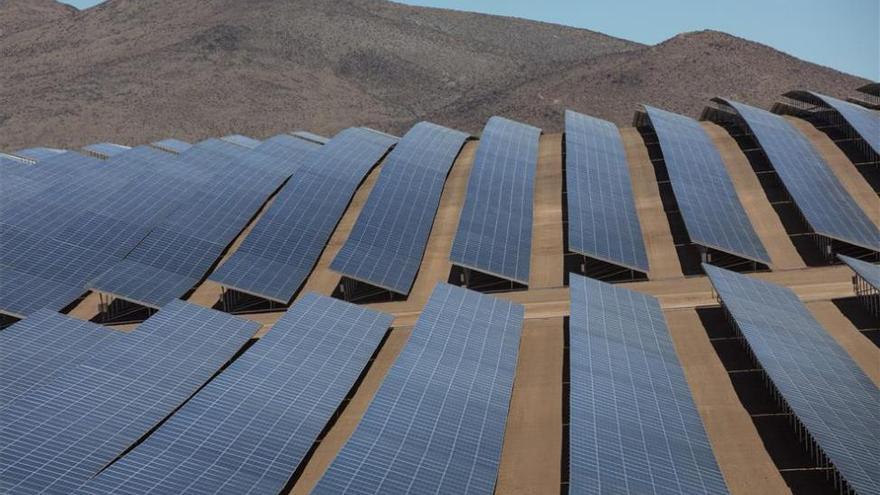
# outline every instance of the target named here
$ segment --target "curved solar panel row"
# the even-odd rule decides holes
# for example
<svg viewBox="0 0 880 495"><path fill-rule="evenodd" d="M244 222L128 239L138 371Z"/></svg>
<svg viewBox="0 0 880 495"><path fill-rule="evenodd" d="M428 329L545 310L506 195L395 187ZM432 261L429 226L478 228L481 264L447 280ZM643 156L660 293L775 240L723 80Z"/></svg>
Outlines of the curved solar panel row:
<svg viewBox="0 0 880 495"><path fill-rule="evenodd" d="M728 492L678 359L659 304L656 298L573 274L571 279L569 443L569 492L579 494L636 493L673 494L724 494Z"/></svg>
<svg viewBox="0 0 880 495"><path fill-rule="evenodd" d="M415 125L402 139L385 161L380 175L347 240L329 267L349 277L402 294L408 294L418 272L449 170L468 136L464 133L427 122L422 122Z"/></svg>
<svg viewBox="0 0 880 495"><path fill-rule="evenodd" d="M878 265L841 255L837 257L848 266L860 277L871 286L880 291L880 265Z"/></svg>
<svg viewBox="0 0 880 495"><path fill-rule="evenodd" d="M108 345L76 366L0 408L0 492L20 494L68 494L92 477L141 438L191 396L223 366L259 328L259 324L178 301L168 305L142 324L134 332L111 339Z"/></svg>
<svg viewBox="0 0 880 495"><path fill-rule="evenodd" d="M220 139L246 148L253 149L260 145L261 141L243 135L236 134L225 136Z"/></svg>
<svg viewBox="0 0 880 495"><path fill-rule="evenodd" d="M235 253L208 278L226 287L286 304L299 289L311 271L357 188L366 175L396 142L392 139L361 128L354 128L343 131L311 155L276 196L274 201Z"/></svg>
<svg viewBox="0 0 880 495"><path fill-rule="evenodd" d="M754 230L740 201L720 155L706 132L698 122L688 117L645 105L645 109L652 126L657 134L673 190L690 238L694 243L765 264L770 264L770 259L760 239Z"/></svg>
<svg viewBox="0 0 880 495"><path fill-rule="evenodd" d="M872 250L877 251L880 244L880 232L847 192L818 153L801 133L782 117L764 110L726 99L717 98L713 100L729 106L735 110L755 136L788 192L815 233Z"/></svg>
<svg viewBox="0 0 880 495"><path fill-rule="evenodd" d="M492 117L484 128L474 161L455 239L449 260L460 266L473 269L528 285L529 277L533 213L534 185L541 129L499 117Z"/></svg>
<svg viewBox="0 0 880 495"><path fill-rule="evenodd" d="M714 287L752 352L787 404L845 480L856 493L880 493L880 449L880 394L872 381L852 360L845 350L825 331L791 290L711 266L703 265Z"/></svg>
<svg viewBox="0 0 880 495"><path fill-rule="evenodd" d="M794 98L805 100L831 108L841 116L871 148L876 153L880 154L880 113L855 104L810 91L793 91L785 95Z"/></svg>
<svg viewBox="0 0 880 495"><path fill-rule="evenodd" d="M357 428L311 493L318 495L345 493L350 495L417 493L493 494L494 490L517 359L523 316L523 306L446 284L438 284L420 316L406 345L386 377Z"/></svg>
<svg viewBox="0 0 880 495"><path fill-rule="evenodd" d="M367 365L391 324L392 316L314 294L307 294L295 303L270 331L194 397L142 443L84 486L78 494L140 494L193 493L238 495L246 493L269 494L280 493Z"/></svg>
<svg viewBox="0 0 880 495"><path fill-rule="evenodd" d="M152 143L152 146L163 150L168 152L177 153L181 153L185 151L191 147L191 144L184 141L177 139L170 138Z"/></svg>
<svg viewBox="0 0 880 495"><path fill-rule="evenodd" d="M96 324L69 317L43 308L0 332L0 405L5 405L83 362L122 334Z"/></svg>
<svg viewBox="0 0 880 495"><path fill-rule="evenodd" d="M109 158L132 148L131 147L116 144L114 143L97 143L83 147L83 150L88 152L101 158Z"/></svg>
<svg viewBox="0 0 880 495"><path fill-rule="evenodd" d="M259 210L268 196L278 188L302 164L317 145L302 143L290 144L276 140L259 145L253 150L246 148L228 150L222 147L213 151L227 158L219 158L210 163L200 160L192 168L200 170L201 183L188 194L186 203L169 215L153 230L122 260L114 264L91 283L90 288L150 307L160 307L188 292L208 271L229 245ZM199 144L179 155L182 161L206 145ZM264 144L272 154L262 153Z"/></svg>
<svg viewBox="0 0 880 495"><path fill-rule="evenodd" d="M297 138L308 141L323 145L330 141L328 138L306 131L294 131L291 135Z"/></svg>
<svg viewBox="0 0 880 495"><path fill-rule="evenodd" d="M45 147L33 147L35 148L30 148L18 150L13 154L35 161L39 161L66 152L65 150Z"/></svg>
<svg viewBox="0 0 880 495"><path fill-rule="evenodd" d="M593 258L647 273L649 266L641 229L635 206L628 164L620 134L616 126L609 122L567 110L565 114L565 156L568 214L568 243L571 251Z"/></svg>

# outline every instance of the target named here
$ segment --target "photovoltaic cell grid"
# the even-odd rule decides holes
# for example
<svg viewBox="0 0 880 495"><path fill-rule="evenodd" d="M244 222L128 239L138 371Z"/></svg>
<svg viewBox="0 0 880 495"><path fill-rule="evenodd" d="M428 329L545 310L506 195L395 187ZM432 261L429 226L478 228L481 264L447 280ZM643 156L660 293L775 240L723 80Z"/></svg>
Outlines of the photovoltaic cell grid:
<svg viewBox="0 0 880 495"><path fill-rule="evenodd" d="M568 214L568 239L570 251L646 273L649 267L640 225L636 210L628 165L620 134L616 126L610 122L567 110L565 116L565 149Z"/></svg>
<svg viewBox="0 0 880 495"><path fill-rule="evenodd" d="M345 493L350 494L445 493L492 494L494 490L516 364L523 317L523 306L446 284L438 284L420 316L405 347L389 372L354 433L336 457L312 493L316 495Z"/></svg>
<svg viewBox="0 0 880 495"><path fill-rule="evenodd" d="M872 250L877 251L880 244L880 232L847 192L821 157L804 136L782 117L764 110L726 99L714 99L733 108L745 122L758 141L788 192L815 233Z"/></svg>
<svg viewBox="0 0 880 495"><path fill-rule="evenodd" d="M450 259L452 263L528 285L531 246L534 181L537 165L540 129L499 117L492 117L484 128L474 161L456 236L452 248Z"/></svg>
<svg viewBox="0 0 880 495"><path fill-rule="evenodd" d="M0 332L0 405L8 404L38 386L53 379L65 371L76 366L109 343L113 338L123 335L96 324L69 317L53 311L42 309Z"/></svg>
<svg viewBox="0 0 880 495"><path fill-rule="evenodd" d="M181 153L185 151L191 147L191 144L181 140L170 138L159 141L152 143L152 146L173 153Z"/></svg>
<svg viewBox="0 0 880 495"><path fill-rule="evenodd" d="M104 158L109 158L132 148L125 146L112 143L97 143L83 147L84 150Z"/></svg>
<svg viewBox="0 0 880 495"><path fill-rule="evenodd" d="M402 294L408 294L419 269L448 172L468 136L464 133L427 122L421 122L414 126L403 138L387 158L377 181L348 239L329 267L334 270L352 278Z"/></svg>
<svg viewBox="0 0 880 495"><path fill-rule="evenodd" d="M309 293L295 303L270 331L202 390L141 444L83 487L80 494L146 494L151 493L226 494L275 494L281 491L366 366L392 322L391 316L319 295Z"/></svg>
<svg viewBox="0 0 880 495"><path fill-rule="evenodd" d="M838 254L838 258L848 266L860 277L871 286L880 291L880 266L867 262Z"/></svg>
<svg viewBox="0 0 880 495"><path fill-rule="evenodd" d="M103 349L61 375L0 408L0 492L20 494L68 494L96 474L178 407L209 379L259 329L259 324L181 302L173 302L149 319L133 332L113 338Z"/></svg>
<svg viewBox="0 0 880 495"><path fill-rule="evenodd" d="M644 106L658 138L675 197L685 223L690 239L697 244L766 264L770 263L769 256L754 230L740 201L720 155L706 132L698 122L688 117L651 107Z"/></svg>
<svg viewBox="0 0 880 495"><path fill-rule="evenodd" d="M278 193L274 201L233 255L217 268L209 278L223 286L286 304L301 286L311 271L361 181L396 141L377 133L359 127L343 131L318 150L314 151Z"/></svg>
<svg viewBox="0 0 880 495"><path fill-rule="evenodd" d="M864 139L874 152L880 154L880 113L871 110L855 104L813 92L807 92L812 96L820 100L840 114L843 119Z"/></svg>
<svg viewBox="0 0 880 495"><path fill-rule="evenodd" d="M875 385L815 319L794 293L786 288L714 267L704 266L716 291L754 355L788 405L843 477L857 493L876 493L880 492L880 416L880 393Z"/></svg>
<svg viewBox="0 0 880 495"><path fill-rule="evenodd" d="M570 367L569 491L578 494L635 493L673 494L727 494L727 490L671 340L660 306L656 298L573 274L571 280Z"/></svg>

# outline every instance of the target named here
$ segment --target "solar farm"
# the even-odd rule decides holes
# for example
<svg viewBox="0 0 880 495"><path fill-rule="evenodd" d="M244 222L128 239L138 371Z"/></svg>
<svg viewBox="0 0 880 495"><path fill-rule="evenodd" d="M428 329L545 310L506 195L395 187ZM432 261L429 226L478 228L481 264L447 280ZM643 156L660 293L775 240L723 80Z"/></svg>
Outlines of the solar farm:
<svg viewBox="0 0 880 495"><path fill-rule="evenodd" d="M369 127L352 127L328 137L297 130L259 138L237 134L190 143L172 137L147 144L101 142L73 150L40 147L0 152L0 494L758 494L880 493L880 117L876 85L868 85L845 101L805 90L786 92L770 110L716 97L695 117L643 104L635 110L631 128L569 110L560 134L495 115L478 136L424 121L398 137Z"/></svg>

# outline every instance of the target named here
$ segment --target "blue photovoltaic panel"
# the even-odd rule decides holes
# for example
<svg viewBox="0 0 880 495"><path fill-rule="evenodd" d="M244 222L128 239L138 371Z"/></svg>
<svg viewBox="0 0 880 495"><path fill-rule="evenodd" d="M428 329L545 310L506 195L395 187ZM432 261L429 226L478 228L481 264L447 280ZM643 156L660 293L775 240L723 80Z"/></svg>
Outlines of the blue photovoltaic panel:
<svg viewBox="0 0 880 495"><path fill-rule="evenodd" d="M619 131L613 123L567 110L565 114L565 158L568 212L568 241L570 251L646 273L649 267L639 219L637 215L627 160Z"/></svg>
<svg viewBox="0 0 880 495"><path fill-rule="evenodd" d="M181 153L189 149L192 145L184 141L170 138L159 141L152 143L152 146L169 152L176 153Z"/></svg>
<svg viewBox="0 0 880 495"><path fill-rule="evenodd" d="M297 169L235 253L211 275L210 279L226 287L286 304L301 286L313 268L355 191L363 179L394 143L395 139L361 128L352 128L342 132L327 144L309 155L307 160Z"/></svg>
<svg viewBox="0 0 880 495"><path fill-rule="evenodd" d="M259 328L258 324L215 311L176 301L165 307L131 333L114 338L101 350L61 375L0 408L0 493L31 494L68 494L97 473L169 415L216 373Z"/></svg>
<svg viewBox="0 0 880 495"><path fill-rule="evenodd" d="M291 135L303 140L309 141L318 144L322 145L328 143L331 139L306 131L295 131Z"/></svg>
<svg viewBox="0 0 880 495"><path fill-rule="evenodd" d="M33 148L29 148L16 151L14 154L31 160L38 161L60 154L65 153L65 150L42 147L37 147Z"/></svg>
<svg viewBox="0 0 880 495"><path fill-rule="evenodd" d="M51 380L67 370L78 365L94 353L99 351L114 338L122 334L93 323L76 319L50 310L42 309L34 313L0 332L0 406L7 404L38 386Z"/></svg>
<svg viewBox="0 0 880 495"><path fill-rule="evenodd" d="M282 134L268 139L262 142L255 150L268 155L287 158L304 159L312 151L319 149L321 145L313 142Z"/></svg>
<svg viewBox="0 0 880 495"><path fill-rule="evenodd" d="M423 493L487 495L494 492L516 364L523 319L523 306L447 284L438 284L421 314L409 340L386 377L357 428L318 483L312 495L326 495L344 493L349 495Z"/></svg>
<svg viewBox="0 0 880 495"><path fill-rule="evenodd" d="M726 99L714 99L733 108L745 122L761 146L786 189L814 232L824 236L876 251L880 245L880 232L844 188L828 166L806 138L790 123L782 117L764 110Z"/></svg>
<svg viewBox="0 0 880 495"><path fill-rule="evenodd" d="M130 147L111 143L97 143L83 147L84 150L104 158L108 158L114 156L130 149Z"/></svg>
<svg viewBox="0 0 880 495"><path fill-rule="evenodd" d="M0 164L10 161L19 164L23 164L28 165L34 163L34 160L29 159L9 154L0 152Z"/></svg>
<svg viewBox="0 0 880 495"><path fill-rule="evenodd" d="M392 322L391 316L316 294L307 294L296 302L268 333L189 401L141 444L88 483L77 494L178 494L279 494L365 368Z"/></svg>
<svg viewBox="0 0 880 495"><path fill-rule="evenodd" d="M875 289L880 290L880 265L870 263L842 255L838 255L838 258L847 265L859 276Z"/></svg>
<svg viewBox="0 0 880 495"><path fill-rule="evenodd" d="M20 318L23 318L42 308L47 308L54 311L60 311L86 292L80 285L65 283L34 275L0 264L0 312Z"/></svg>
<svg viewBox="0 0 880 495"><path fill-rule="evenodd" d="M229 135L222 138L221 139L228 142L247 148L253 149L260 145L260 141L247 136L235 134L236 135Z"/></svg>
<svg viewBox="0 0 880 495"><path fill-rule="evenodd" d="M468 136L464 133L427 122L420 122L409 131L386 159L379 177L346 242L329 267L334 270L354 279L360 280L402 294L408 294L420 266L447 175L455 159Z"/></svg>
<svg viewBox="0 0 880 495"><path fill-rule="evenodd" d="M484 128L473 164L466 195L450 257L452 263L528 285L530 264L534 183L541 129L499 117L492 117Z"/></svg>
<svg viewBox="0 0 880 495"><path fill-rule="evenodd" d="M765 264L770 264L769 256L755 231L740 201L720 155L706 132L698 122L688 117L651 107L645 105L646 112L657 135L673 190L690 238L694 243Z"/></svg>
<svg viewBox="0 0 880 495"><path fill-rule="evenodd" d="M724 494L728 492L678 359L659 304L655 298L571 273L569 444L569 491L573 494L645 493L660 494Z"/></svg>
<svg viewBox="0 0 880 495"><path fill-rule="evenodd" d="M703 265L724 306L731 316L755 357L784 400L841 475L856 493L880 493L880 405L880 393L872 381L835 340L815 319L806 307L790 289L714 267Z"/></svg>
<svg viewBox="0 0 880 495"><path fill-rule="evenodd" d="M864 139L874 152L880 154L880 112L874 111L855 104L813 92L808 92L814 97L820 100L840 114L847 123Z"/></svg>

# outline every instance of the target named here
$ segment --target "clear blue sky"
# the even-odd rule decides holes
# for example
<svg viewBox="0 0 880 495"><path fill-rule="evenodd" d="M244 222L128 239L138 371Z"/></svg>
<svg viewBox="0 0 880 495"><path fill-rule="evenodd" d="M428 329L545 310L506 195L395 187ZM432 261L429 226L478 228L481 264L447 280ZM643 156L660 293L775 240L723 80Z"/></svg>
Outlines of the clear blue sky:
<svg viewBox="0 0 880 495"><path fill-rule="evenodd" d="M647 44L654 44L681 32L708 29L723 31L768 45L804 59L874 80L880 80L880 3L876 0L564 0L406 0L402 3L513 16L580 27ZM65 0L82 9L97 4L101 0Z"/></svg>

